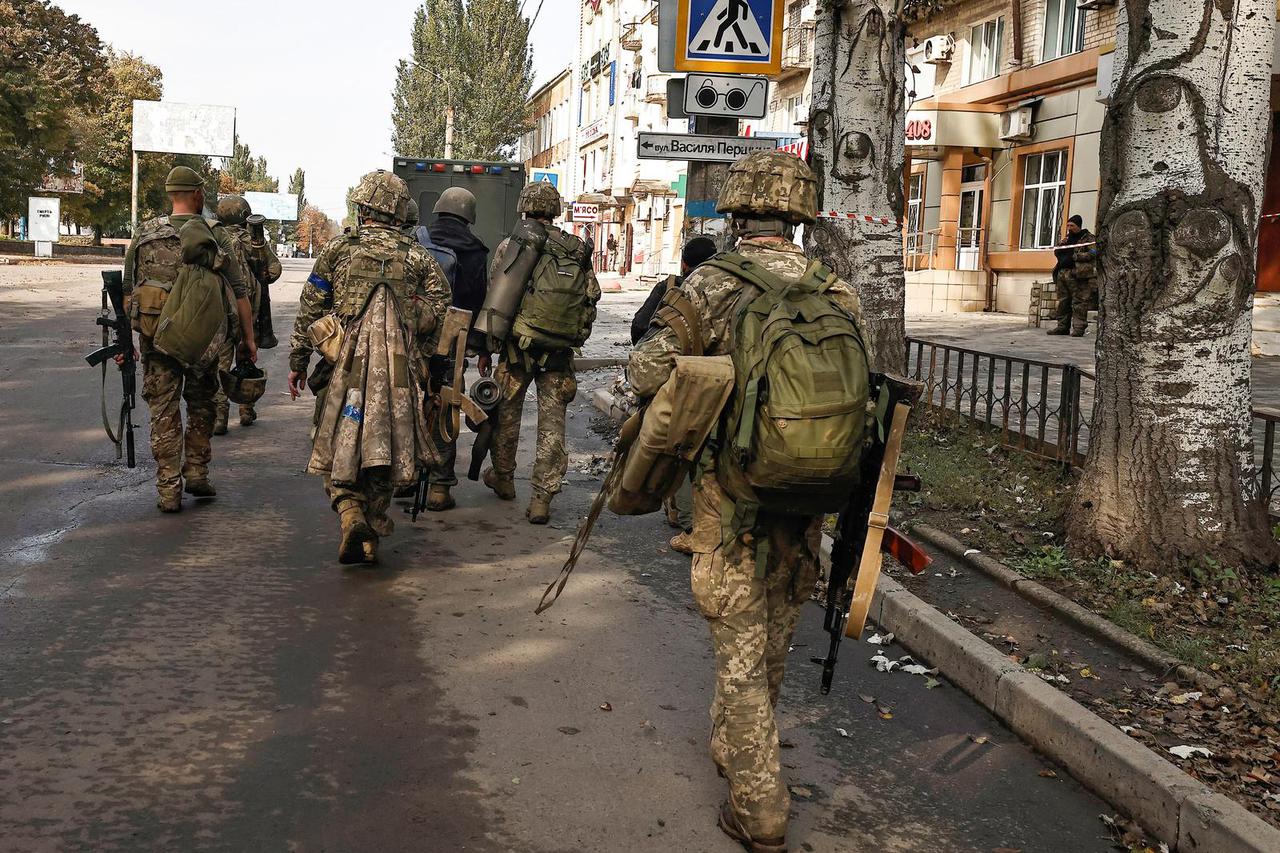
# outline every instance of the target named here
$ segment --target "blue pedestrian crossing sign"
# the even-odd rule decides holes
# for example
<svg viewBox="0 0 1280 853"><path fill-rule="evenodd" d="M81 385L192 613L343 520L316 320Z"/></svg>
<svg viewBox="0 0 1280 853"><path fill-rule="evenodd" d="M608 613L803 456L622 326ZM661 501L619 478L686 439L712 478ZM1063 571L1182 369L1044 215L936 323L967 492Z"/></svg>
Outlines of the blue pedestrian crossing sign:
<svg viewBox="0 0 1280 853"><path fill-rule="evenodd" d="M534 168L530 170L530 182L535 183L542 182L549 183L558 190L561 176L559 170Z"/></svg>
<svg viewBox="0 0 1280 853"><path fill-rule="evenodd" d="M783 0L677 0L675 71L775 74L780 73L782 56Z"/></svg>

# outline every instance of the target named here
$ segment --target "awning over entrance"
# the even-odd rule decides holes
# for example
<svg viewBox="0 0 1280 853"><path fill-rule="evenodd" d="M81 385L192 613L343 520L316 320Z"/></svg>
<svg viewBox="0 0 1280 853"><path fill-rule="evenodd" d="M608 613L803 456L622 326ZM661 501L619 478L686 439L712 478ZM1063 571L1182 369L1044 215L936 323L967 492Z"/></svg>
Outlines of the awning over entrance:
<svg viewBox="0 0 1280 853"><path fill-rule="evenodd" d="M992 149L1004 146L1000 139L1001 125L1000 111L978 105L967 105L963 108L943 108L908 111L906 118L906 145L913 149L912 157L927 157L927 152L914 149L957 147Z"/></svg>

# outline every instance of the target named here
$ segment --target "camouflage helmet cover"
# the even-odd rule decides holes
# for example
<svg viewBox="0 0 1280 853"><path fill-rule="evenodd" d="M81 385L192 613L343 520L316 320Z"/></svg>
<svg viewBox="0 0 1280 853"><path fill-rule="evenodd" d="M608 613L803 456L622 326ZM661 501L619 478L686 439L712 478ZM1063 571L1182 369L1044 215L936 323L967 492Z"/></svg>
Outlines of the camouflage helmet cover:
<svg viewBox="0 0 1280 853"><path fill-rule="evenodd" d="M795 155L781 150L753 152L733 163L722 189L716 207L717 211L750 219L780 219L792 225L812 222L816 219L817 207L816 179L810 167Z"/></svg>
<svg viewBox="0 0 1280 853"><path fill-rule="evenodd" d="M267 376L266 372L251 362L239 363L229 370L224 369L219 371L219 384L223 392L230 401L244 405L253 405L265 394Z"/></svg>
<svg viewBox="0 0 1280 853"><path fill-rule="evenodd" d="M410 196L407 185L402 179L385 170L376 170L363 176L360 182L351 192L348 198L349 202L373 214L375 219L403 222L406 217Z"/></svg>
<svg viewBox="0 0 1280 853"><path fill-rule="evenodd" d="M244 225L247 218L251 213L251 208L246 199L239 195L228 195L220 198L217 203L216 214L217 219L225 225Z"/></svg>
<svg viewBox="0 0 1280 853"><path fill-rule="evenodd" d="M517 205L518 213L535 217L556 218L561 214L562 210L561 196L553 185L547 182L535 182L526 185L521 191Z"/></svg>
<svg viewBox="0 0 1280 853"><path fill-rule="evenodd" d="M420 212L419 207L416 201L410 198L408 202L404 222L408 226L415 226L419 223L420 217Z"/></svg>

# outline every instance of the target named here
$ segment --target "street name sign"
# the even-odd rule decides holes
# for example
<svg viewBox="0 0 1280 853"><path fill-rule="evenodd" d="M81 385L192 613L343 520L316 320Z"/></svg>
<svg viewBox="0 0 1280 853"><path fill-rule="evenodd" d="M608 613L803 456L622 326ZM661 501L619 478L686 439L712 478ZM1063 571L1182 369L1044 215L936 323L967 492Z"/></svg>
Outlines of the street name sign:
<svg viewBox="0 0 1280 853"><path fill-rule="evenodd" d="M761 76L733 75L705 73L690 73L685 80L684 93L684 112L688 115L722 116L755 119L765 118L768 105L768 78Z"/></svg>
<svg viewBox="0 0 1280 853"><path fill-rule="evenodd" d="M696 162L732 163L751 152L776 149L776 140L766 138L641 132L638 136L638 155L640 159L677 160Z"/></svg>
<svg viewBox="0 0 1280 853"><path fill-rule="evenodd" d="M675 71L778 74L782 68L784 0L677 0L674 53Z"/></svg>

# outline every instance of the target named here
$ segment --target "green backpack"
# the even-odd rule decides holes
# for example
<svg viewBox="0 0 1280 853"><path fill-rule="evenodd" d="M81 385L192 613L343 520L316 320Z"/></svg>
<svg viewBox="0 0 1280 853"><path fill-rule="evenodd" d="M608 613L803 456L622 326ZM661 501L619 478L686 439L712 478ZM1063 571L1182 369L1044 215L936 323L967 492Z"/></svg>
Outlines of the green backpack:
<svg viewBox="0 0 1280 853"><path fill-rule="evenodd" d="M179 233L183 260L159 316L153 343L157 350L173 358L188 369L209 363L236 328L234 310L227 296L227 288L219 271L232 260L221 252L208 222L203 217L195 217L184 224Z"/></svg>
<svg viewBox="0 0 1280 853"><path fill-rule="evenodd" d="M542 254L535 266L512 327L511 336L523 350L532 345L542 349L563 349L580 347L589 337L597 309L588 294L588 272L590 260L584 243L579 238L556 229L548 229L547 238Z"/></svg>
<svg viewBox="0 0 1280 853"><path fill-rule="evenodd" d="M727 253L706 262L755 286L760 292L739 309L734 340L735 392L721 426L717 478L737 506L738 521L750 524L756 511L805 516L839 511L857 487L866 434L870 373L866 351L855 319L836 304L826 292L838 277L820 261L812 261L798 281L784 280L742 255Z"/></svg>

